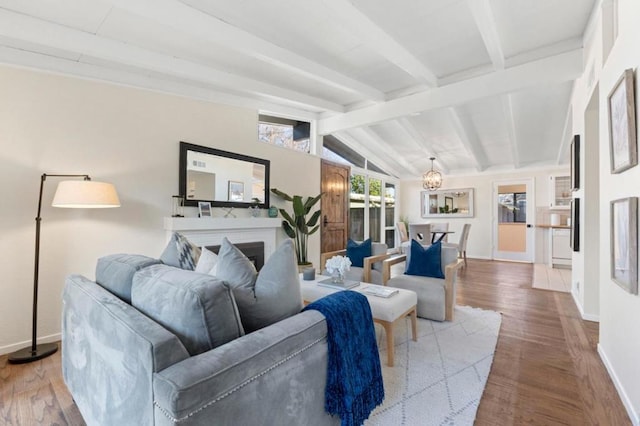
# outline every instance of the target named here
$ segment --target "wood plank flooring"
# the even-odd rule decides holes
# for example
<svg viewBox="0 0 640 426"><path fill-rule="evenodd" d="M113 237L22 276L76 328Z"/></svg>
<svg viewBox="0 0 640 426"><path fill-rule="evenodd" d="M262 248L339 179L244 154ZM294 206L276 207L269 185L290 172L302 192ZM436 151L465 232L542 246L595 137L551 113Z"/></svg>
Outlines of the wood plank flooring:
<svg viewBox="0 0 640 426"><path fill-rule="evenodd" d="M598 324L581 320L570 294L532 289L533 265L469 259L468 267L460 271L457 301L459 305L467 305L503 312L503 320L491 373L479 407L475 424L480 426L533 425L601 425L623 426L632 424L596 351L598 336ZM62 381L60 351L52 356L32 364L12 365L7 363L7 356L0 357L0 425L84 425L83 419Z"/></svg>

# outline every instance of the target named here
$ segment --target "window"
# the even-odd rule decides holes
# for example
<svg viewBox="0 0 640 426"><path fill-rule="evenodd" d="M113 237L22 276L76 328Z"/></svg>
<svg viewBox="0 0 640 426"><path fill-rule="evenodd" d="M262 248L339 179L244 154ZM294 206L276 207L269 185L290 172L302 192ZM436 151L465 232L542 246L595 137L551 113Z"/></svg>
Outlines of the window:
<svg viewBox="0 0 640 426"><path fill-rule="evenodd" d="M306 122L292 120L276 117L264 115L259 115L258 130L258 141L306 153L310 153L310 123Z"/></svg>
<svg viewBox="0 0 640 426"><path fill-rule="evenodd" d="M322 156L327 160L351 166L352 173L350 182L349 211L349 237L358 242L370 237L374 242L385 242L389 248L395 247L395 213L396 183L389 182L388 179L395 180L384 171L357 152L349 147L332 135L326 135L323 141L323 151Z"/></svg>
<svg viewBox="0 0 640 426"><path fill-rule="evenodd" d="M499 209L499 223L522 223L526 222L526 193L518 192L516 193L501 193L498 195Z"/></svg>

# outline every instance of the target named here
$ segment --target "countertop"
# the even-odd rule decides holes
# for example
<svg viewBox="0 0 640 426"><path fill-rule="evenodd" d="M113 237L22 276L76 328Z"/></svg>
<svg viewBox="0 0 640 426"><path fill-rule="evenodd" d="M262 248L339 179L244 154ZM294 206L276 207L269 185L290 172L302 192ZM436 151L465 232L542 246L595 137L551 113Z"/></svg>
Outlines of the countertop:
<svg viewBox="0 0 640 426"><path fill-rule="evenodd" d="M543 228L562 229L571 229L571 227L567 225L555 225L541 224L537 224L536 227Z"/></svg>

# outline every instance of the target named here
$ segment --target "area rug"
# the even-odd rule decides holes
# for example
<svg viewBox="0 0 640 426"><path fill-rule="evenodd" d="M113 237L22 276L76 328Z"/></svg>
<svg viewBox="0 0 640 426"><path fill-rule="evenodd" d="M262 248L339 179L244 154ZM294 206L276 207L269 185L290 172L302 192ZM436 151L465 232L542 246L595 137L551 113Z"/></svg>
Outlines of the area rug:
<svg viewBox="0 0 640 426"><path fill-rule="evenodd" d="M386 343L384 333L380 327L376 326L377 337L383 368L385 399L382 405L376 408L365 423L366 426L383 425L445 425L450 426L473 425L476 413L491 367L502 318L498 312L478 309L465 306L457 306L453 322L440 322L418 319L418 342L412 341L410 324L408 320L398 325L395 331L395 367L386 366Z"/></svg>

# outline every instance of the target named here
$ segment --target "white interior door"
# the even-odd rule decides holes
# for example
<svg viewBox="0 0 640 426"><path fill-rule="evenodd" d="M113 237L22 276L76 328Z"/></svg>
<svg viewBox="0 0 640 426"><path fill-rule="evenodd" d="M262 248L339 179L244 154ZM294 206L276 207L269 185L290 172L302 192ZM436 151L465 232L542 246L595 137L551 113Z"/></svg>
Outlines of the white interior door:
<svg viewBox="0 0 640 426"><path fill-rule="evenodd" d="M533 263L535 250L535 229L533 225L535 221L534 179L518 179L520 180L496 181L493 185L493 259L500 260L516 261Z"/></svg>

